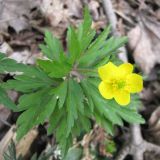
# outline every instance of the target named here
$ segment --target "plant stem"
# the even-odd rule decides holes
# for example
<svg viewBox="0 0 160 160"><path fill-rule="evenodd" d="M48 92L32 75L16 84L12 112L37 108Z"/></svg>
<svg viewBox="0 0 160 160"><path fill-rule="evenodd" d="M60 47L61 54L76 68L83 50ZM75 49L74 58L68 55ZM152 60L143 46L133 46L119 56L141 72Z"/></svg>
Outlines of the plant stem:
<svg viewBox="0 0 160 160"><path fill-rule="evenodd" d="M92 72L97 73L97 71L92 69L82 69L78 68L80 69L76 69L76 71L87 72Z"/></svg>

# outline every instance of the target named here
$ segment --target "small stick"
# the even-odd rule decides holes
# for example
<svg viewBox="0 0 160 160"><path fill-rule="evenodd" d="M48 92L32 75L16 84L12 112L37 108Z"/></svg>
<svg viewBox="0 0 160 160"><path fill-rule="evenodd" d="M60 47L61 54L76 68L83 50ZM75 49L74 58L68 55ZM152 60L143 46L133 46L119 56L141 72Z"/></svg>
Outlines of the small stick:
<svg viewBox="0 0 160 160"><path fill-rule="evenodd" d="M118 37L122 35L118 32L117 27L117 19L115 14L114 11L111 1L112 0L102 0L105 12L112 27L112 32L113 36L117 36ZM125 47L121 47L119 50L121 51L118 56L119 56L119 58L125 62L127 62L127 52Z"/></svg>

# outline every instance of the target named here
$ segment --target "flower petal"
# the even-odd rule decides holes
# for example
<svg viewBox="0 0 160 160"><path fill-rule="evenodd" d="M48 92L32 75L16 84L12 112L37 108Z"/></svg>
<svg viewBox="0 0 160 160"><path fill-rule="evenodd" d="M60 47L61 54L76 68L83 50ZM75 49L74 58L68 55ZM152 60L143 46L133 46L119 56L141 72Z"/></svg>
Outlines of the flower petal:
<svg viewBox="0 0 160 160"><path fill-rule="evenodd" d="M127 76L127 82L126 89L131 93L135 93L140 92L143 88L143 83L142 76L141 76L137 74L133 73Z"/></svg>
<svg viewBox="0 0 160 160"><path fill-rule="evenodd" d="M98 68L98 72L100 77L103 81L105 81L111 78L113 78L114 75L115 77L115 73L118 67L116 66L111 62L110 62L105 65Z"/></svg>
<svg viewBox="0 0 160 160"><path fill-rule="evenodd" d="M124 76L128 76L127 75L132 73L133 71L133 65L129 63L125 63L121 64L118 68L118 73L117 74L122 77Z"/></svg>
<svg viewBox="0 0 160 160"><path fill-rule="evenodd" d="M112 99L113 98L113 94L112 89L110 85L102 81L99 85L99 90L102 96L106 99Z"/></svg>
<svg viewBox="0 0 160 160"><path fill-rule="evenodd" d="M114 98L118 104L122 105L126 105L130 103L130 96L129 92L128 92L124 90L120 90L116 92L114 96Z"/></svg>

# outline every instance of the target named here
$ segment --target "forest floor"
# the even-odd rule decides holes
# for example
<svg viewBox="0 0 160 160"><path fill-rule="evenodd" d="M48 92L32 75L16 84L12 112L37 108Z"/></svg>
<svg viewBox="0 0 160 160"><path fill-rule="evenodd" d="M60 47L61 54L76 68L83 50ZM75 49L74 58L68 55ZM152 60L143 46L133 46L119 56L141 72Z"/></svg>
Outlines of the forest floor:
<svg viewBox="0 0 160 160"><path fill-rule="evenodd" d="M83 20L83 7L88 4L93 20L92 27L96 29L98 35L106 26L115 22L116 26L112 30L122 36L128 36L128 42L125 47L126 51L124 55L119 57L124 60L128 59L129 62L134 63L136 67L144 76L144 90L140 93L141 105L139 112L142 114L146 121L144 125L138 126L137 134L144 140L153 144L152 149L144 150L143 159L139 160L160 160L160 90L160 0L90 0L33 0L0 0L0 52L6 53L7 56L25 64L34 64L37 57L42 57L42 54L37 46L43 42L43 38L45 29L50 30L54 35L60 39L66 49L66 33L67 27L71 24L76 27ZM112 137L106 134L103 129L99 127L95 124L91 132L85 135L82 141L82 150L73 150L72 155L73 160L115 160L122 160L117 156L121 154L125 157L125 160L132 160L133 152L123 150L123 147L127 145L123 142L129 142L133 137L134 127L127 124L123 127L117 127L115 135ZM47 122L46 125L40 126L31 130L22 141L16 144L16 150L17 154L22 154L27 159L31 159L31 158L35 152L39 155L43 152L47 153L51 150L53 150L53 155L50 159L58 160L59 150L57 149L54 136L48 137L46 133ZM2 159L2 155L11 141L11 139L15 139L16 135L15 123L20 113L14 113L0 104L0 160ZM16 91L9 91L9 95L13 101L17 102L19 95ZM12 78L12 75L6 74L8 75L0 75L0 78L5 81ZM134 152L135 156L144 146L138 145ZM108 5L107 7L108 2L112 2L113 8L109 8L112 12L108 13ZM133 156L134 160L138 160ZM116 21L114 18L116 15ZM81 156L83 158L77 158Z"/></svg>

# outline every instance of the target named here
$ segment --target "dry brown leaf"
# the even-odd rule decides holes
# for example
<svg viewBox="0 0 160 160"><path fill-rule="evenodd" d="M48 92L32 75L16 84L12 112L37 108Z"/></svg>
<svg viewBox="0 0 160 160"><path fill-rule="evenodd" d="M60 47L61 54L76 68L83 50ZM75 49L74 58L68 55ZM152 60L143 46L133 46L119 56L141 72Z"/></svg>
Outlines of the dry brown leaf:
<svg viewBox="0 0 160 160"><path fill-rule="evenodd" d="M149 125L151 128L156 125L156 124L160 119L160 107L157 107L157 108L152 114L149 120ZM160 130L160 126L159 124L159 128Z"/></svg>
<svg viewBox="0 0 160 160"><path fill-rule="evenodd" d="M154 97L155 99L155 94L154 96L153 92L151 88L144 88L142 92L140 94L141 99L143 99L143 101L147 101L149 104L152 100L153 102Z"/></svg>
<svg viewBox="0 0 160 160"><path fill-rule="evenodd" d="M13 27L16 32L19 32L29 27L29 22L28 20L30 16L30 9L31 9L37 6L40 2L40 0L33 0L35 1L29 0L16 0L12 1L8 0L2 0L0 4L0 21L1 25L0 26L0 30L7 30L8 26L9 26Z"/></svg>
<svg viewBox="0 0 160 160"><path fill-rule="evenodd" d="M38 130L37 129L33 129L29 131L26 136L19 141L16 145L16 151L17 155L22 155L24 156L28 154L30 149L30 147L33 142L36 138L38 134ZM15 143L16 141L16 129L15 125L13 125L6 134L0 142L0 160L2 159L3 154L6 150L12 139Z"/></svg>
<svg viewBox="0 0 160 160"><path fill-rule="evenodd" d="M64 32L69 25L70 24L76 26L82 21L83 13L83 8L86 3L89 8L93 18L93 20L98 22L101 21L101 24L107 23L106 22L104 14L103 12L102 14L102 8L100 8L100 3L96 0L81 0L83 1L75 0L63 0L59 1L55 0L42 0L42 4L40 6L42 12L45 16L46 18L49 22L52 27L51 29L55 36L56 35L58 37L63 37L61 36L65 33ZM105 26L101 26L102 29Z"/></svg>
<svg viewBox="0 0 160 160"><path fill-rule="evenodd" d="M0 105L0 130L4 125L5 124L9 123L7 121L7 120L11 113L11 111L2 105Z"/></svg>
<svg viewBox="0 0 160 160"><path fill-rule="evenodd" d="M8 91L7 93L9 97L10 97L12 101L16 102L17 99L19 95L18 94L16 91Z"/></svg>
<svg viewBox="0 0 160 160"><path fill-rule="evenodd" d="M133 56L135 60L135 61L140 67L144 73L149 74L151 70L155 65L155 64L160 63L160 23L153 19L152 20L147 17L143 15L141 15L141 19L143 23L140 23L128 33L129 41L129 45L130 47L133 51Z"/></svg>
<svg viewBox="0 0 160 160"><path fill-rule="evenodd" d="M41 9L46 18L48 19L52 26L54 26L54 27L58 25L64 18L64 14L63 5L62 1L52 0L42 0L42 2L40 6Z"/></svg>
<svg viewBox="0 0 160 160"><path fill-rule="evenodd" d="M20 62L26 64L34 64L36 57L36 55L32 54L30 51L26 50L22 51L16 51L12 53L9 57L10 58L16 60L18 62Z"/></svg>
<svg viewBox="0 0 160 160"><path fill-rule="evenodd" d="M159 20L160 22L160 9L158 9L155 14L158 21Z"/></svg>
<svg viewBox="0 0 160 160"><path fill-rule="evenodd" d="M10 110L3 105L0 104L0 128L4 126L4 123L6 125L10 125L7 121L7 120L9 117L11 113L11 110ZM11 100L15 102L16 101L18 97L18 93L14 91L8 91L8 95L11 99Z"/></svg>
<svg viewBox="0 0 160 160"><path fill-rule="evenodd" d="M93 18L95 21L99 20L100 16L98 10L98 9L100 6L99 2L95 1L97 0L93 0L91 1L90 1L88 5L90 10L91 10Z"/></svg>
<svg viewBox="0 0 160 160"><path fill-rule="evenodd" d="M7 42L2 42L4 43L0 44L0 52L4 53L8 55L12 53L13 51L13 50Z"/></svg>
<svg viewBox="0 0 160 160"><path fill-rule="evenodd" d="M82 11L83 5L82 7L82 2L78 0L65 0L64 2L64 6L66 6L66 9L70 17L75 16L73 17L81 18L82 16Z"/></svg>
<svg viewBox="0 0 160 160"><path fill-rule="evenodd" d="M160 8L160 1L158 0L146 0L146 1L151 3L154 4L158 5Z"/></svg>
<svg viewBox="0 0 160 160"><path fill-rule="evenodd" d="M149 126L149 134L150 134L152 139L157 143L155 144L160 144L160 138L159 140L160 134L160 107L157 107L153 113L152 114L148 122Z"/></svg>
<svg viewBox="0 0 160 160"><path fill-rule="evenodd" d="M30 149L30 147L37 136L38 134L38 130L37 129L33 129L31 130L30 130L24 138L16 145L16 149L17 155L21 155L24 156L28 154Z"/></svg>
<svg viewBox="0 0 160 160"><path fill-rule="evenodd" d="M0 142L0 160L2 160L3 156L2 158L3 154L7 148L12 139L15 139L16 137L16 133L15 132L16 128L14 124L5 135L1 141Z"/></svg>
<svg viewBox="0 0 160 160"><path fill-rule="evenodd" d="M115 8L116 12L119 12L123 14L124 14L128 19L130 15L131 16L135 15L135 13L133 9L130 5L130 2L129 2L125 0L116 1L118 0L112 0L113 2L114 10ZM134 1L133 2L134 4Z"/></svg>

